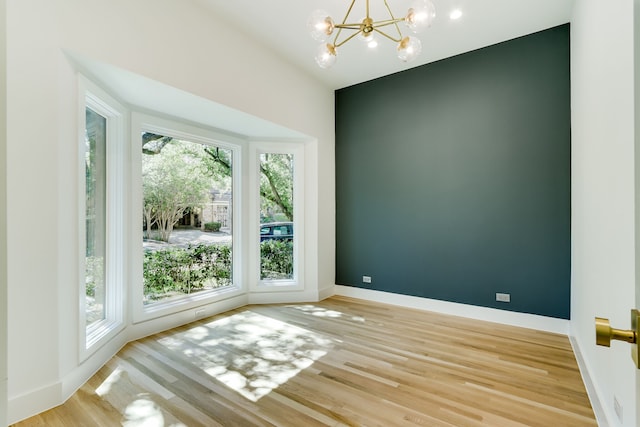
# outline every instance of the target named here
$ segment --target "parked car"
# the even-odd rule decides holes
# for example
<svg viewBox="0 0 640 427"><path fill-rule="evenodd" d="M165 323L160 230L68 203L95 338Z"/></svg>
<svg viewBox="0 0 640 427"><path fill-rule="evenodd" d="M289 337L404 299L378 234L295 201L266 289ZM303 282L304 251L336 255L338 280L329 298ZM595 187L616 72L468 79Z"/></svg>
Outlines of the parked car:
<svg viewBox="0 0 640 427"><path fill-rule="evenodd" d="M267 223L261 224L260 229L260 241L273 240L293 240L293 222L273 222L271 223Z"/></svg>

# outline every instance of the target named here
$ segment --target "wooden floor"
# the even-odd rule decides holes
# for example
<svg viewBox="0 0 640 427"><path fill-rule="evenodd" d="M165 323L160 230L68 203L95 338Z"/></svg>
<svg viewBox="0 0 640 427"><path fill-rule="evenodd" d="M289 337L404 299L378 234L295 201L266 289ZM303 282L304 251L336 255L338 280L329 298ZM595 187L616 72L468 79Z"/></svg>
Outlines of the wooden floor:
<svg viewBox="0 0 640 427"><path fill-rule="evenodd" d="M597 426L568 338L560 335L407 309L341 297L334 297L319 303L244 307L128 344L65 404L22 422L15 426L255 426L537 426Z"/></svg>

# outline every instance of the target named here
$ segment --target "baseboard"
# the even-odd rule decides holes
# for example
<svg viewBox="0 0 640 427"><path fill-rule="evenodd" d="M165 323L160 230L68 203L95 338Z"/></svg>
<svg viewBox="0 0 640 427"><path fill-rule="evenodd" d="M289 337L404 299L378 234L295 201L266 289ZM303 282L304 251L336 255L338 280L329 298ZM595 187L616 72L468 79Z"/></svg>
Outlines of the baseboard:
<svg viewBox="0 0 640 427"><path fill-rule="evenodd" d="M599 427L608 427L614 425L610 420L601 399L593 380L588 366L582 352L578 340L573 336L569 336L569 338L586 390Z"/></svg>
<svg viewBox="0 0 640 427"><path fill-rule="evenodd" d="M300 291L276 292L252 292L248 294L248 304L266 304L289 303L298 303L318 301L318 291L314 290L298 290Z"/></svg>
<svg viewBox="0 0 640 427"><path fill-rule="evenodd" d="M544 316L509 311L424 298L341 285L335 285L335 295L347 296L377 302L453 315L480 320L533 329L565 335L569 335L569 320L553 318Z"/></svg>
<svg viewBox="0 0 640 427"><path fill-rule="evenodd" d="M321 301L335 294L335 285L331 285L331 286L319 290L318 293L318 301Z"/></svg>
<svg viewBox="0 0 640 427"><path fill-rule="evenodd" d="M7 421L8 425L12 424L30 417L37 413L41 413L54 407L60 405L61 390L62 386L60 382L56 382L40 388L8 399L8 408Z"/></svg>

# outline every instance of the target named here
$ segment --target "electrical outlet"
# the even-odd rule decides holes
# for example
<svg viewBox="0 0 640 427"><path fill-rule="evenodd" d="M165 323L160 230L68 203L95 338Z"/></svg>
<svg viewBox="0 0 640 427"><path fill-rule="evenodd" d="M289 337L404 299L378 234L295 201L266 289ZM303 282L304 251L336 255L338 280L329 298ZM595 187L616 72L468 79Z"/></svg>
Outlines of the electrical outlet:
<svg viewBox="0 0 640 427"><path fill-rule="evenodd" d="M503 302L510 302L510 294L506 293L496 293L496 301Z"/></svg>
<svg viewBox="0 0 640 427"><path fill-rule="evenodd" d="M615 395L613 401L614 405L614 409L617 416L621 424L623 423L623 408L616 397Z"/></svg>
<svg viewBox="0 0 640 427"><path fill-rule="evenodd" d="M369 276L363 276L362 279L363 283L371 283L372 281L371 277Z"/></svg>

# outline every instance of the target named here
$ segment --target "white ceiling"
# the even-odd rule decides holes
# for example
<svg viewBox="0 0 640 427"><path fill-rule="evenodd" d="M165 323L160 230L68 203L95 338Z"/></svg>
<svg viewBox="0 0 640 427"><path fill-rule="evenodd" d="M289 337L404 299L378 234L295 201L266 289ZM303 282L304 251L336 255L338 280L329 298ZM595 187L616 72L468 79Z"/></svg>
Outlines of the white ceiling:
<svg viewBox="0 0 640 427"><path fill-rule="evenodd" d="M314 58L318 43L307 34L306 21L313 10L323 8L337 20L342 20L350 0L191 0L200 3L217 16L244 30L248 34L260 40L266 48L314 76L332 89L338 89L479 48L569 22L574 0L433 0L438 12L434 25L419 35L423 45L422 55L410 64L399 62L395 53L395 43L383 39L375 51L368 50L359 40L350 41L339 51L337 63L329 70L320 69L315 63ZM71 52L66 53L77 68L103 85L122 101L143 110L154 111L187 121L196 122L241 138L256 139L300 140L306 137L300 133L215 103L111 65L97 62ZM387 0L396 15L404 15L412 0ZM373 19L383 19L379 7L385 0L370 0ZM462 9L463 17L457 21L448 20L449 11L456 7ZM357 0L356 6L361 6L365 0ZM355 8L352 16L360 16ZM411 34L405 28L403 34Z"/></svg>
<svg viewBox="0 0 640 427"><path fill-rule="evenodd" d="M418 35L422 43L422 54L412 63L403 63L396 58L395 43L383 39L375 50L368 49L358 40L351 40L339 50L336 64L329 70L320 69L315 63L314 58L318 43L309 36L306 24L309 15L316 9L322 9L328 12L335 21L342 21L350 2L345 0L193 0L202 4L216 15L240 28L280 56L310 73L330 87L336 89L359 83L528 34L569 22L574 0L432 0L437 10L436 20L431 27ZM395 16L404 16L412 0L387 0ZM382 0L370 0L371 15L374 20L386 19ZM364 15L364 0L357 0L351 16L358 22ZM455 21L449 19L449 11L458 7L463 13L462 18ZM402 24L401 29L404 35L413 34Z"/></svg>

